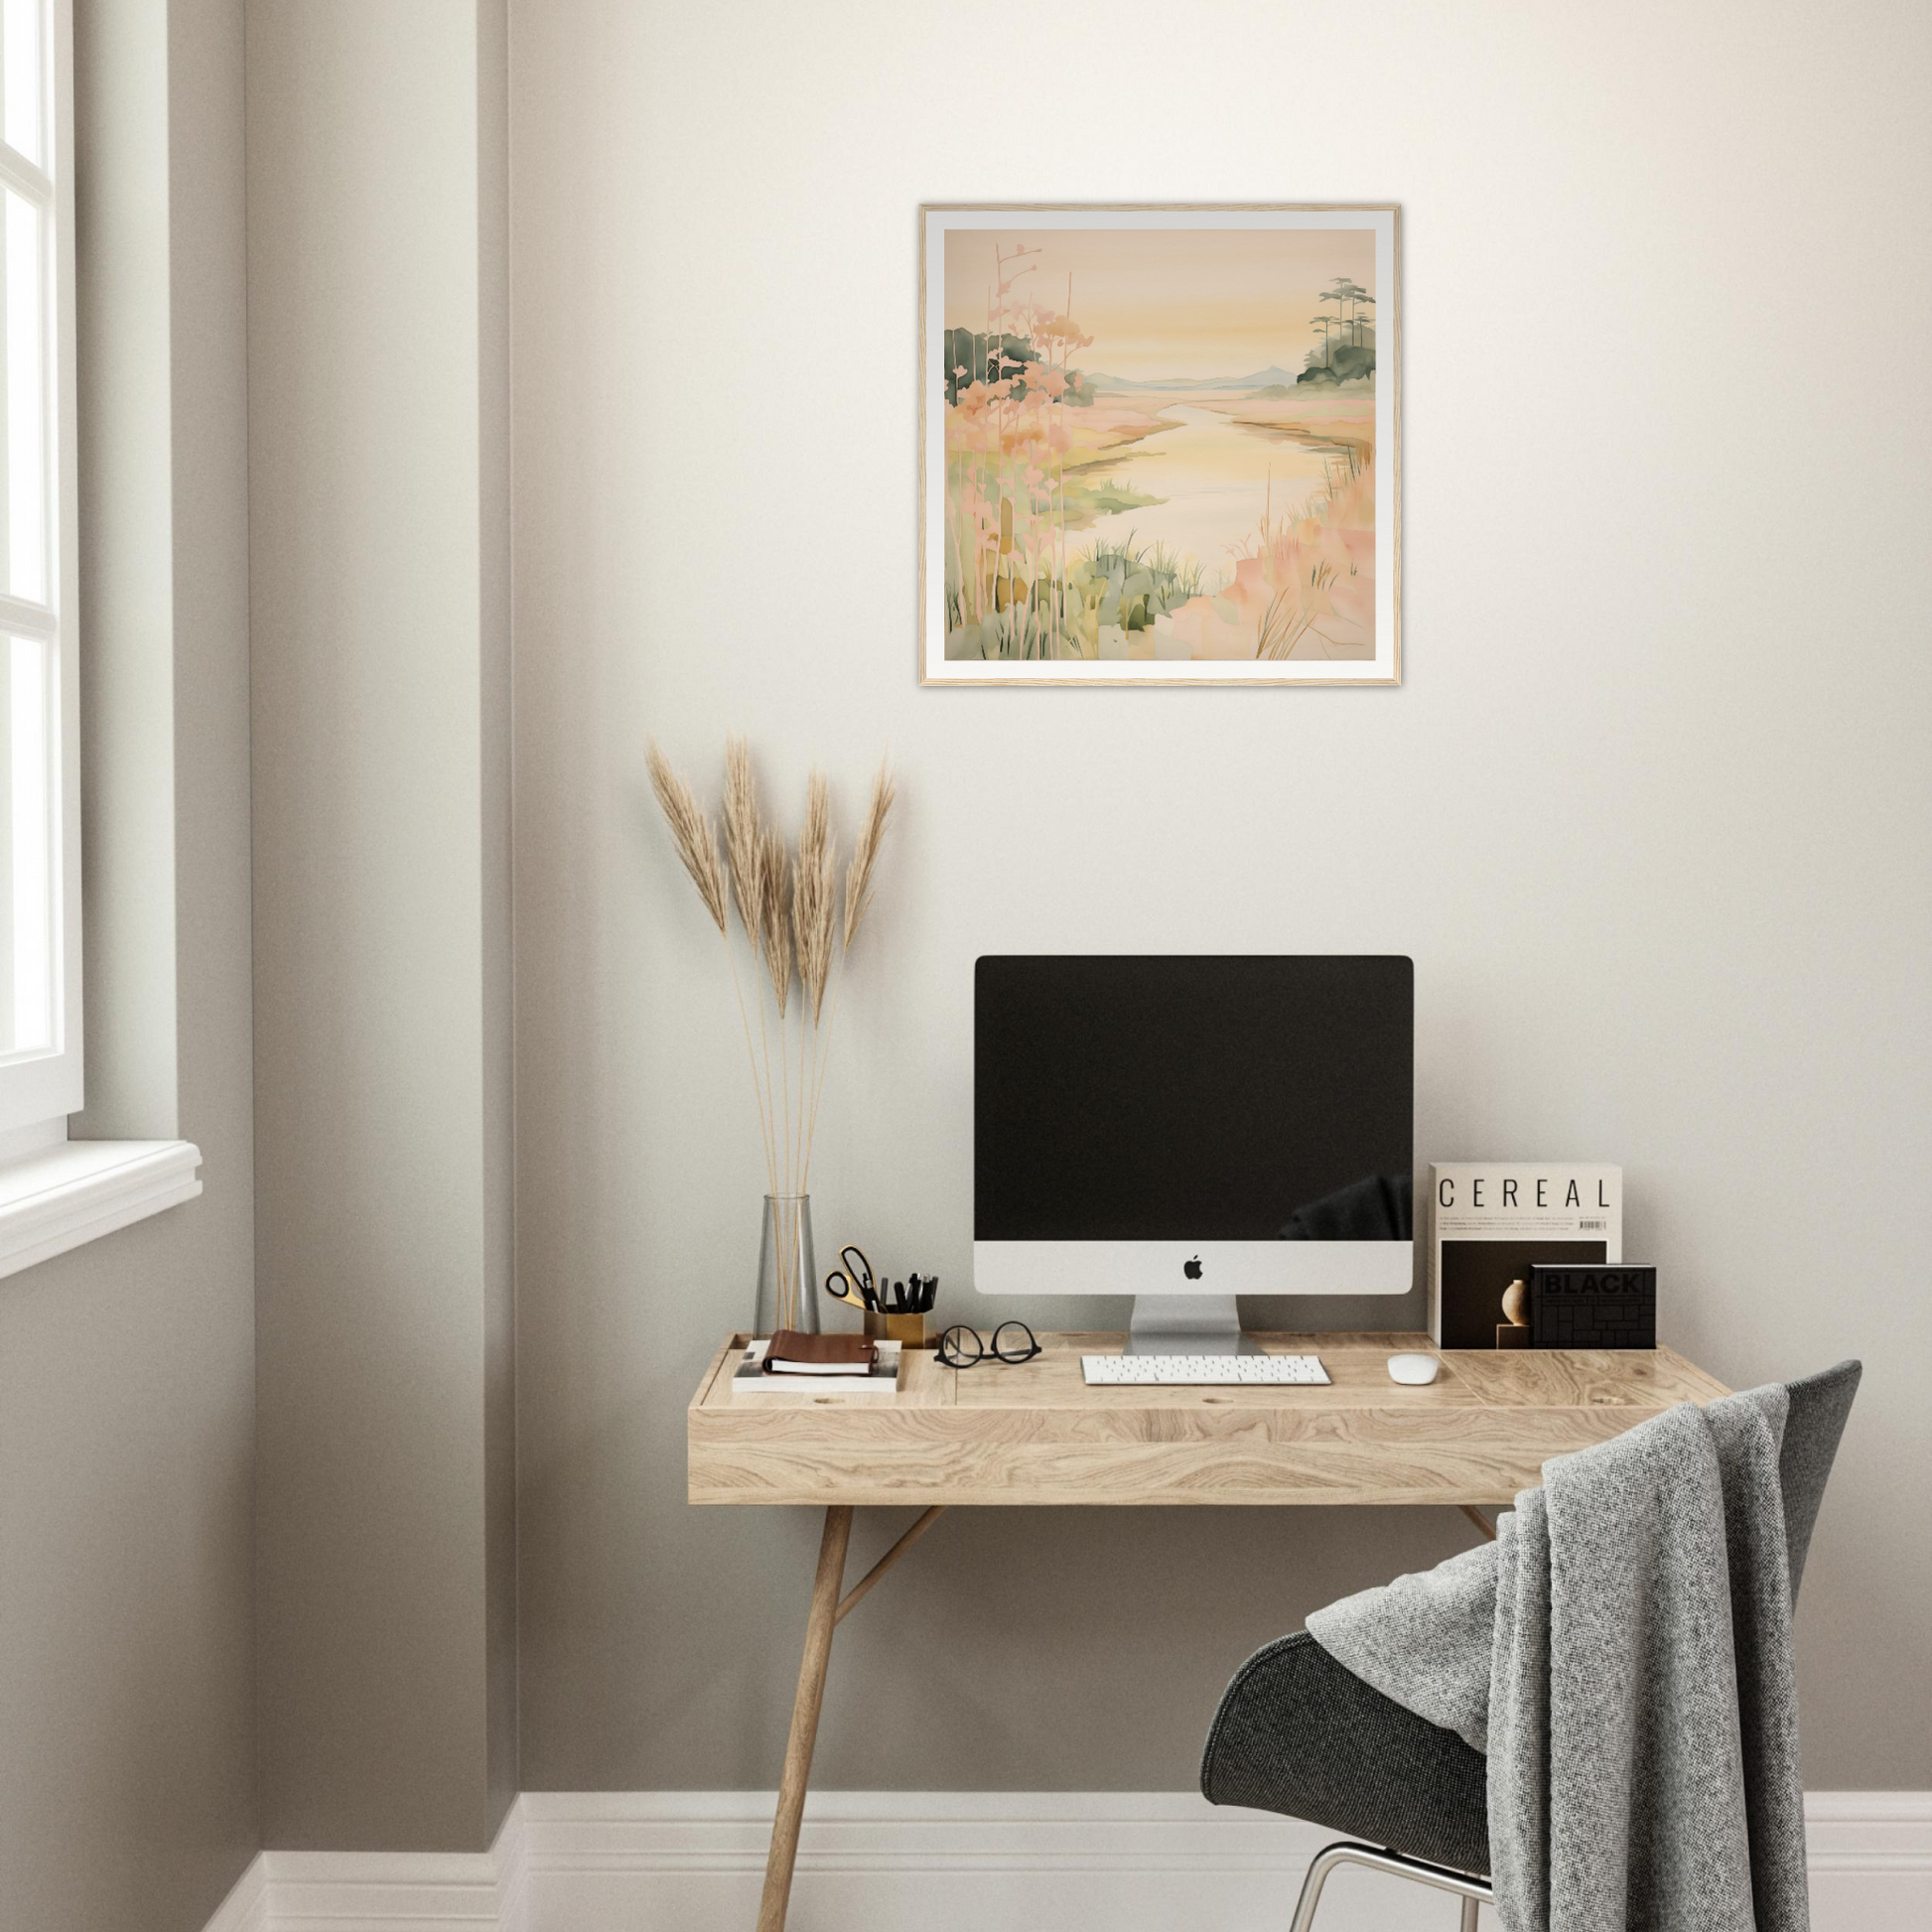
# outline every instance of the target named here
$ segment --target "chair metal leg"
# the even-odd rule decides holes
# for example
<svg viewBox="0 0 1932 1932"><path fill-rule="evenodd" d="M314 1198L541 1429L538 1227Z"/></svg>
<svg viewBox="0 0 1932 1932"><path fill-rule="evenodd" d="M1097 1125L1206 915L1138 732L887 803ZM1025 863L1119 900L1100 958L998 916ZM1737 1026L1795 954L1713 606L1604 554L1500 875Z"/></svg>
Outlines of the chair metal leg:
<svg viewBox="0 0 1932 1932"><path fill-rule="evenodd" d="M1310 1932L1326 1878L1340 1864L1354 1863L1455 1894L1462 1900L1461 1932L1475 1932L1480 1902L1493 1900L1493 1888L1487 1880L1384 1850L1353 1842L1340 1842L1323 1849L1310 1865L1290 1932Z"/></svg>

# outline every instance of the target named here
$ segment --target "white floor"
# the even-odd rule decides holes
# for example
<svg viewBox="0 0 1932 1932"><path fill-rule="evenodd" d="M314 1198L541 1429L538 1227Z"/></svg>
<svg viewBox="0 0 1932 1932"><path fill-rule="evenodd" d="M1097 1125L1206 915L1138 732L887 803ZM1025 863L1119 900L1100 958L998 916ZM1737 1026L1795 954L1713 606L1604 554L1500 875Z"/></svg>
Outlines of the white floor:
<svg viewBox="0 0 1932 1932"><path fill-rule="evenodd" d="M1217 1810L1192 1794L831 1793L816 1794L807 1809L789 1932L993 1932L999 1928L1050 1925L1058 1932L1280 1932L1311 1855L1335 1834L1262 1814ZM524 1794L491 1852L471 1855L264 1854L211 1923L207 1932L424 1932L441 1925L481 1932L749 1932L757 1916L771 1793ZM1932 1932L1932 1793L1813 1793L1808 1802L1814 1932ZM1455 1901L1359 1870L1340 1871L1325 1894L1319 1932L1453 1932Z"/></svg>

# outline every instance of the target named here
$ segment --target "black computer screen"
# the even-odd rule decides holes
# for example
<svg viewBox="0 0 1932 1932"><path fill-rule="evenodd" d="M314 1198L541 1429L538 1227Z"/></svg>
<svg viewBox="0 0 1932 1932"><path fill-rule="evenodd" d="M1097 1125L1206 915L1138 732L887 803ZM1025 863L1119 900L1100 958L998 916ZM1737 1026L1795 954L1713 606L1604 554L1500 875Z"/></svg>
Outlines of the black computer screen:
<svg viewBox="0 0 1932 1932"><path fill-rule="evenodd" d="M975 972L975 1238L982 1241L1326 1240L1410 1239L1413 1097L1413 963L1404 956L982 956Z"/></svg>

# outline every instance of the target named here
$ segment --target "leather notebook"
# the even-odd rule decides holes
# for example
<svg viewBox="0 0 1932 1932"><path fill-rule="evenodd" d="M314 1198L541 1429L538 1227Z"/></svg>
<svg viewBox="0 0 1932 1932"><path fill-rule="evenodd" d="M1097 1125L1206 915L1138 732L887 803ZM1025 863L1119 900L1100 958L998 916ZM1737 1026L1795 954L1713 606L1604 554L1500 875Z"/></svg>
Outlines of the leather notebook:
<svg viewBox="0 0 1932 1932"><path fill-rule="evenodd" d="M870 1369L878 1359L875 1340L861 1334L810 1334L782 1328L772 1335L762 1364L766 1374L844 1374Z"/></svg>

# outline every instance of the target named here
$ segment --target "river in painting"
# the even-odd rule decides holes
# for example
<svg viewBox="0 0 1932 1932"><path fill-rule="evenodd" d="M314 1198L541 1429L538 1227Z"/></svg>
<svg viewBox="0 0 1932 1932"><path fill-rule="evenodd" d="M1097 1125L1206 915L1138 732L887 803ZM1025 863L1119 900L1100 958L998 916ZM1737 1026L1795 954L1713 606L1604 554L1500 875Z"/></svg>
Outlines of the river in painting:
<svg viewBox="0 0 1932 1932"><path fill-rule="evenodd" d="M1134 489L1157 500L1096 519L1092 530L1102 542L1122 542L1133 536L1196 558L1202 565L1203 587L1217 589L1233 575L1235 546L1229 533L1255 531L1269 514L1291 514L1326 487L1327 472L1321 452L1312 444L1244 424L1221 409L1177 402L1155 391L1119 391L1123 398L1158 413L1166 427L1124 451L1111 470Z"/></svg>

